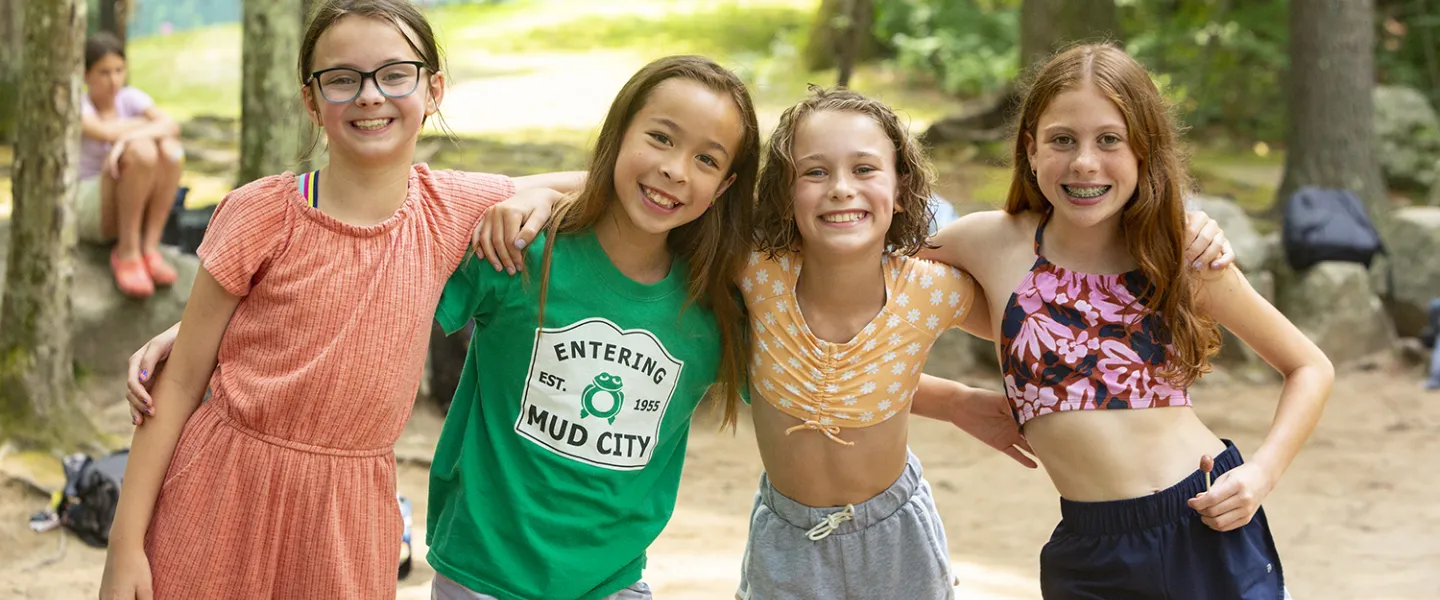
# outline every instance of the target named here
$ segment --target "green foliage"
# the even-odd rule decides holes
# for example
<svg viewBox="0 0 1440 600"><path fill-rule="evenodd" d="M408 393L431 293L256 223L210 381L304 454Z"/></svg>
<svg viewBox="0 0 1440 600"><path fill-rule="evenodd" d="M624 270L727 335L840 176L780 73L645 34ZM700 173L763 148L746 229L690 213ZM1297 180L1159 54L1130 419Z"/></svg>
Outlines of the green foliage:
<svg viewBox="0 0 1440 600"><path fill-rule="evenodd" d="M874 30L876 35L900 67L925 82L931 83L952 94L977 95L998 87L1014 79L1018 72L1019 16L1017 1L895 0L877 0Z"/></svg>
<svg viewBox="0 0 1440 600"><path fill-rule="evenodd" d="M1412 87L1425 93L1432 105L1440 105L1440 3L1435 0L1377 0L1377 45L1375 59L1378 79L1382 84Z"/></svg>
<svg viewBox="0 0 1440 600"><path fill-rule="evenodd" d="M1144 2L1125 0L1117 2L1128 51L1152 71L1167 79L1162 87L1177 106L1187 125L1200 130L1220 129L1241 141L1283 140L1285 123L1285 94L1282 75L1287 67L1287 2L1283 0L1176 0L1169 2Z"/></svg>
<svg viewBox="0 0 1440 600"><path fill-rule="evenodd" d="M787 5L744 5L733 1L675 7L652 14L603 14L581 19L572 19L531 29L516 29L475 41L490 52L581 51L604 49L645 49L664 48L667 54L688 53L704 53L719 58L741 55L756 55L766 53L777 36L785 32L802 30L809 24L813 11L803 6Z"/></svg>

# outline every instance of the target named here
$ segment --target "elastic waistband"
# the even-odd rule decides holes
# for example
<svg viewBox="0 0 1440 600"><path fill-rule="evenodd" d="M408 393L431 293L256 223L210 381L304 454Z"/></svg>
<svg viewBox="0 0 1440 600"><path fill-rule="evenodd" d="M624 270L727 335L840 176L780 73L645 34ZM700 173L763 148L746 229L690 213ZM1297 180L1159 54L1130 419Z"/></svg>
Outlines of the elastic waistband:
<svg viewBox="0 0 1440 600"><path fill-rule="evenodd" d="M1197 517L1197 513L1187 505L1187 501L1206 490L1205 474L1198 469L1182 480L1165 490L1143 497L1103 502L1079 502L1061 498L1061 512L1064 526L1078 534L1101 535L1119 534L1144 529L1189 517ZM1222 440L1227 448L1214 458L1214 467L1210 475L1212 482L1224 473L1244 463L1239 451L1230 440Z"/></svg>
<svg viewBox="0 0 1440 600"><path fill-rule="evenodd" d="M212 398L201 405L196 412L196 418L211 415L223 425L259 441L275 446L306 453L342 457L368 457L383 456L393 453L393 446L367 449L351 449L327 447L290 440L255 430L241 423L230 415L226 406Z"/></svg>
<svg viewBox="0 0 1440 600"><path fill-rule="evenodd" d="M854 505L853 518L835 527L830 535L843 535L863 530L886 519L907 503L920 487L923 475L920 462L913 452L908 452L907 463L900 476L887 489L862 503ZM798 528L808 530L831 514L847 510L845 506L820 508L807 506L780 493L769 482L768 475L762 474L759 493L763 504L769 508L781 519Z"/></svg>

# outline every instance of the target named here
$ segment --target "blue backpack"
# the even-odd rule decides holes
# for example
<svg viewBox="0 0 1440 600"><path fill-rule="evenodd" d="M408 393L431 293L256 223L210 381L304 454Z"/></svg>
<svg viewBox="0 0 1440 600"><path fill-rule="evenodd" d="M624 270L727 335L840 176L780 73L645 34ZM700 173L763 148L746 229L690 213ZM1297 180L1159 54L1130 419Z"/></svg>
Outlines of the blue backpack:
<svg viewBox="0 0 1440 600"><path fill-rule="evenodd" d="M1306 186L1292 194L1285 202L1282 213L1282 241L1287 261L1293 270L1301 271L1321 261L1338 261L1359 263L1369 267L1375 255L1386 251L1359 198L1348 190L1324 189Z"/></svg>

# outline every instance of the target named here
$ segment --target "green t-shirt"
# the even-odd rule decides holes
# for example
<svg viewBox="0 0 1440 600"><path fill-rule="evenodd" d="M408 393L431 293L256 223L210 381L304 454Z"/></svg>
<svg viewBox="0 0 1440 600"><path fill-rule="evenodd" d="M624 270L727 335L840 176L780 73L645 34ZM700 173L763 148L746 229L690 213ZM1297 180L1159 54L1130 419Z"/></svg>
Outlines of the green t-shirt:
<svg viewBox="0 0 1440 600"><path fill-rule="evenodd" d="M447 333L459 330L473 317L476 324L464 368L434 456L427 523L430 563L437 571L472 590L502 599L557 600L603 598L640 580L647 550L673 514L692 415L706 390L717 378L720 336L712 312L686 303L686 265L677 258L667 278L653 285L640 284L623 275L608 259L592 230L556 238L543 329L536 344L543 235L526 255L527 279L497 271L485 260L470 255L447 283L436 314Z"/></svg>

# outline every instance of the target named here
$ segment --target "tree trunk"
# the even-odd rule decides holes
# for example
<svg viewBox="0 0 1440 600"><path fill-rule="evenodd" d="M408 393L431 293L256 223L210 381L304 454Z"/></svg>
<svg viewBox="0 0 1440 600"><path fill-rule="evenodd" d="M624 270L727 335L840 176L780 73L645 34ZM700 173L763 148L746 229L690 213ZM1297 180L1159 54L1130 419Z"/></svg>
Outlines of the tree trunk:
<svg viewBox="0 0 1440 600"><path fill-rule="evenodd" d="M1119 41L1120 37L1115 0L1024 0L1021 9L1021 70L1028 71L1035 68L1057 50L1077 41ZM959 142L983 142L1000 140L1008 136L1007 128L1020 100L1020 87L1012 82L973 111L940 119L924 132L920 139L930 146Z"/></svg>
<svg viewBox="0 0 1440 600"><path fill-rule="evenodd" d="M293 61L299 53L302 5L300 0L246 0L243 5L241 151L237 187L265 176L279 173L293 166L299 134L297 124L301 109L298 83L295 78Z"/></svg>
<svg viewBox="0 0 1440 600"><path fill-rule="evenodd" d="M127 40L128 23L131 12L131 0L99 0L100 18L99 26L101 30L112 32L124 45Z"/></svg>
<svg viewBox="0 0 1440 600"><path fill-rule="evenodd" d="M1023 0L1021 11L1021 69L1027 69L1044 60L1052 53L1068 44L1079 41L1120 40L1120 34L1115 0Z"/></svg>
<svg viewBox="0 0 1440 600"><path fill-rule="evenodd" d="M1386 189L1376 155L1372 90L1375 83L1374 54L1373 0L1310 0L1290 3L1288 127L1285 172L1278 196L1281 201L1305 185L1348 189L1364 200L1373 216L1382 219L1388 214Z"/></svg>
<svg viewBox="0 0 1440 600"><path fill-rule="evenodd" d="M809 37L801 55L802 65L808 71L820 70L837 67L841 70L842 85L846 85L854 64L876 55L878 45L871 30L874 14L874 0L822 0L812 25Z"/></svg>
<svg viewBox="0 0 1440 600"><path fill-rule="evenodd" d="M24 446L71 447L94 436L94 430L74 401L70 322L71 249L74 243L74 227L68 222L78 181L73 165L79 160L81 80L85 31L85 0L49 0L26 3L24 38L25 67L21 79L19 136L15 154L14 205L5 294L0 301L0 436L11 438Z"/></svg>
<svg viewBox="0 0 1440 600"><path fill-rule="evenodd" d="M873 19L873 0L844 0L845 13L849 16L845 19L845 28L839 32L837 86L849 87L854 68L871 36L870 31Z"/></svg>
<svg viewBox="0 0 1440 600"><path fill-rule="evenodd" d="M5 92L0 94L0 143L10 143L14 141L17 127L19 75L22 65L21 61L23 36L22 31L22 0L0 0L0 89Z"/></svg>

